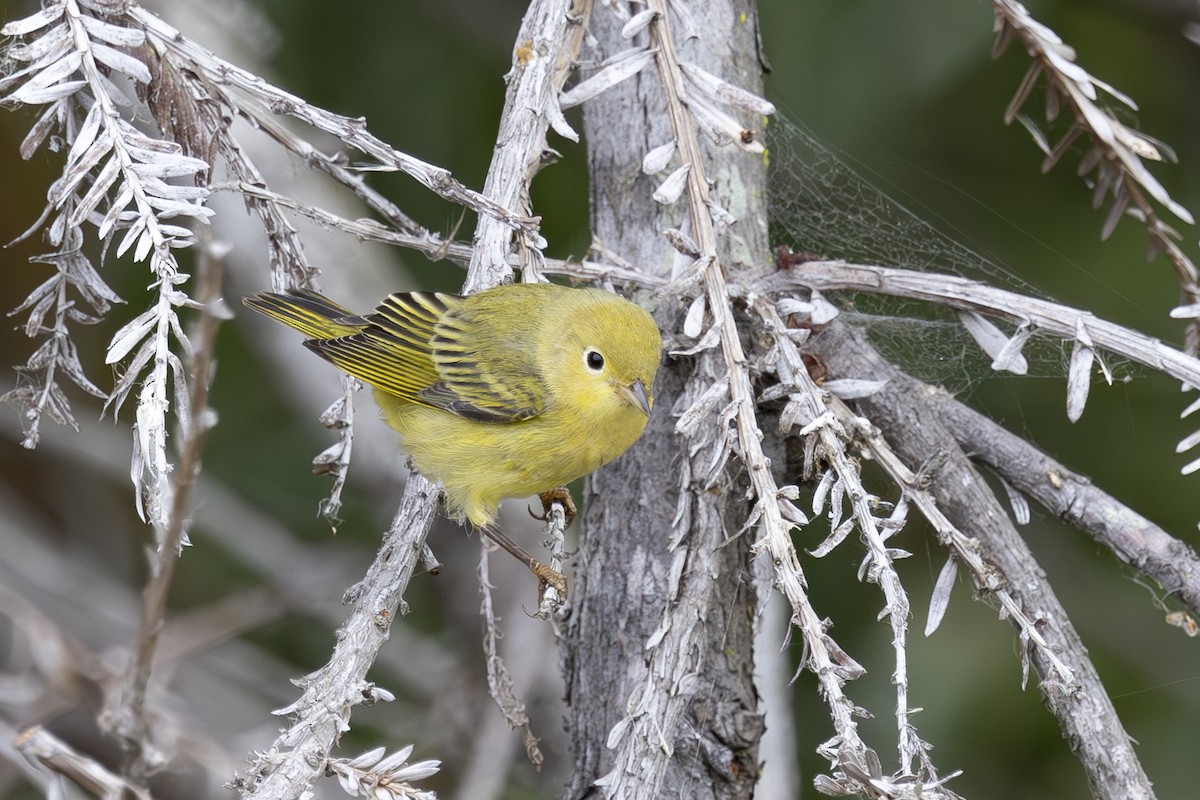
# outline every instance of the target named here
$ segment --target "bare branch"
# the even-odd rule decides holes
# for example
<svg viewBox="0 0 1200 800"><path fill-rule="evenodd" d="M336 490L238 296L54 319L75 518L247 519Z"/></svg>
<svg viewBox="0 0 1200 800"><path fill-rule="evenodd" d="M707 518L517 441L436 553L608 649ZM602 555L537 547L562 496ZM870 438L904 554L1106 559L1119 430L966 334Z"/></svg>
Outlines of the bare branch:
<svg viewBox="0 0 1200 800"><path fill-rule="evenodd" d="M152 800L149 792L112 773L96 760L78 752L41 726L34 726L23 731L16 739L15 746L29 760L68 778L96 796L106 798L129 797L138 800Z"/></svg>
<svg viewBox="0 0 1200 800"><path fill-rule="evenodd" d="M1060 519L1087 533L1140 573L1153 580L1188 609L1194 618L1200 619L1200 556L1184 541L1173 536L1096 486L1085 476L1073 471L991 420L959 402L941 390L929 388L924 397L950 433L972 457L985 463L1009 484L1034 499Z"/></svg>
<svg viewBox="0 0 1200 800"><path fill-rule="evenodd" d="M353 604L353 611L339 630L336 644L328 664L298 682L305 692L300 699L277 713L290 715L291 724L267 751L260 754L239 784L244 797L259 800L279 800L299 798L324 774L331 749L347 726L352 708L358 704L391 698L365 679L399 612L403 615L402 595L423 552L425 537L433 520L438 494L437 487L419 475L411 475L399 508L377 556L362 581L346 593L345 601Z"/></svg>
<svg viewBox="0 0 1200 800"><path fill-rule="evenodd" d="M976 543L977 553L993 571L991 579L976 586L1003 603L1005 594L1016 605L1006 614L1021 630L1022 653L1037 669L1043 694L1083 764L1094 793L1103 800L1154 797L1151 787L1081 641L1025 543L1021 540L994 496L924 400L922 386L885 363L865 342L862 336L836 323L815 338L813 344L836 377L870 376L889 381L880 392L857 401L858 408L880 429L889 446L910 465L918 465L923 481L901 477L901 467L915 477L913 468L894 461L893 478L899 477L914 501L921 498L914 490L924 486L952 526L967 533ZM922 508L942 538L947 530L924 504ZM884 449L872 447L874 455L886 455ZM1044 642L1036 645L1030 627ZM956 553L962 554L963 546L955 545Z"/></svg>
<svg viewBox="0 0 1200 800"><path fill-rule="evenodd" d="M908 556L907 552L888 546L885 541L900 532L905 522L907 505L902 501L894 507L886 506L863 486L856 460L846 450L857 435L848 418L838 419L836 400L827 399L811 380L798 348L774 307L766 300L759 300L755 306L774 342L780 388L790 388L789 404L780 417L784 434L794 423L804 424L799 432L813 461L829 464L821 485L831 487L835 496L831 503L831 536L812 553L820 558L829 552L857 526L868 552L859 573L860 579L879 584L885 596L885 612L892 628L895 668L891 679L896 688L896 715L899 764L896 791L914 775L936 785L939 775L926 754L932 748L918 737L910 719L906 642L910 605L892 561ZM849 763L869 764L867 749L853 730L838 728L837 746L827 742L823 749L834 755L834 766L844 772L843 791L858 792ZM840 521L843 496L850 498L851 519ZM880 508L894 512L886 519L876 519L876 510ZM921 772L914 771L913 760L920 758ZM823 503L821 488L813 504ZM805 632L807 642L814 638L814 632ZM819 630L820 638L828 638L823 630ZM878 783L884 776L873 776Z"/></svg>
<svg viewBox="0 0 1200 800"><path fill-rule="evenodd" d="M771 292L804 285L824 292L859 291L920 300L963 311L972 311L1001 317L1065 339L1075 339L1081 326L1085 328L1095 346L1143 364L1193 386L1200 386L1200 360L1174 349L1157 339L1094 316L1089 312L1045 300L998 289L983 283L950 275L831 261L808 261L790 271L774 272L753 283L755 289Z"/></svg>
<svg viewBox="0 0 1200 800"><path fill-rule="evenodd" d="M483 193L501 207L512 212L530 210L529 186L547 150L546 131L553 124L559 133L573 137L559 107L559 94L577 57L591 4L583 3L575 10L560 0L534 0L524 16L514 49L513 62L495 149ZM514 228L497 224L497 219L481 216L475 232L474 246L463 291L473 292L510 280L509 254ZM523 281L541 280L544 242L533 226L521 230L516 246Z"/></svg>
<svg viewBox="0 0 1200 800"><path fill-rule="evenodd" d="M243 186L260 188L260 193L246 191L242 193L248 206L260 218L267 237L272 290L279 291L289 288L313 288L316 270L309 266L301 237L283 212L288 206L280 201L281 197L265 190L266 181L239 141L226 130L218 139L221 153L230 171ZM215 192L221 187L215 186L209 187Z"/></svg>
<svg viewBox="0 0 1200 800"><path fill-rule="evenodd" d="M129 12L131 17L143 25L158 51L169 53L214 85L230 87L248 95L273 113L291 116L331 135L377 160L382 168L402 171L442 197L502 221L513 228L532 231L536 221L514 215L498 203L465 187L444 170L398 151L367 132L364 120L347 118L312 106L301 99L222 59L192 41L153 14L135 6ZM257 105L230 101L231 107L244 114L276 140L303 159L326 159L306 141L289 133ZM344 174L336 170L330 170L335 177Z"/></svg>
<svg viewBox="0 0 1200 800"><path fill-rule="evenodd" d="M414 234L391 230L371 219L362 218L350 220L256 185L242 183L235 186L213 186L215 192L228 188L252 198L260 198L282 208L287 208L326 226L334 228L360 240L391 244L420 252L435 260L444 259L464 268L469 263L475 248L470 243L443 238L436 233L425 231ZM655 287L666 285L665 280L632 267L586 260L580 261L544 258L543 269L547 273L565 275L584 280ZM508 260L510 269L521 268L520 254L509 253Z"/></svg>
<svg viewBox="0 0 1200 800"><path fill-rule="evenodd" d="M545 760L533 731L524 703L516 696L511 675L499 652L499 642L503 637L493 605L492 590L489 573L489 551L495 546L480 536L480 558L477 572L480 584L481 603L480 612L484 621L484 637L483 644L489 693L511 730L522 730L527 757L539 773Z"/></svg>
<svg viewBox="0 0 1200 800"><path fill-rule="evenodd" d="M201 468L201 460L208 431L215 423L215 413L208 407L208 396L215 363L216 334L221 319L231 315L221 299L222 263L210 245L201 253L199 299L202 311L192 338L193 349L189 375L190 395L181 423L183 440L179 462L173 473L172 503L165 532L159 543L143 595L142 615L138 634L118 704L101 714L101 724L115 732L132 758L129 773L132 779L140 783L169 762L173 754L162 752L148 723L145 706L147 690L160 633L163 629L176 564L183 546L188 543L187 531L192 513L192 491Z"/></svg>
<svg viewBox="0 0 1200 800"><path fill-rule="evenodd" d="M821 291L861 291L931 302L963 312L977 312L1003 317L1018 325L1009 354L1016 354L1032 332L1041 331L1076 342L1076 353L1073 357L1073 376L1069 376L1067 403L1069 419L1077 419L1086 398L1086 385L1074 362L1080 351L1090 352L1095 348L1103 349L1163 372L1191 387L1200 387L1200 360L1165 344L1160 340L1097 317L1088 312L1045 300L998 289L983 283L954 276L832 261L805 261L789 269L767 274L753 284L755 291L777 291L801 285ZM1181 441L1177 449L1180 453L1200 442L1200 438L1193 434ZM1200 469L1200 458L1182 467L1184 475ZM1200 408L1200 403L1193 403L1182 414L1186 416ZM998 368L1001 355L992 366Z"/></svg>
<svg viewBox="0 0 1200 800"><path fill-rule="evenodd" d="M1195 265L1177 245L1178 233L1160 219L1151 200L1156 201L1189 225L1193 221L1189 212L1172 198L1146 168L1144 161L1174 160L1174 154L1166 146L1123 124L1099 99L1101 93L1135 110L1133 101L1076 64L1074 51L1015 0L993 0L996 37L994 54L998 56L1012 39L1019 40L1034 61L1006 114L1006 124L1018 118L1034 135L1036 141L1046 154L1042 171L1048 171L1083 132L1091 139L1091 150L1085 155L1078 172L1082 175L1095 171L1093 203L1097 208L1110 192L1112 204L1102 234L1106 239L1120 217L1127 215L1144 223L1149 240L1149 258L1163 252L1176 272L1183 306L1200 303L1200 276ZM1045 76L1047 119L1049 123L1063 105L1072 114L1072 125L1059 143L1051 149L1035 122L1017 113L1030 97L1033 84L1039 76ZM1196 355L1200 346L1200 322L1189 323L1186 352Z"/></svg>
<svg viewBox="0 0 1200 800"><path fill-rule="evenodd" d="M563 501L557 500L550 504L546 514L543 543L550 553L549 569L561 575L567 558L565 536L568 522ZM549 620L565 611L566 597L560 597L556 587L549 583L545 583L538 609L533 616L543 620Z"/></svg>

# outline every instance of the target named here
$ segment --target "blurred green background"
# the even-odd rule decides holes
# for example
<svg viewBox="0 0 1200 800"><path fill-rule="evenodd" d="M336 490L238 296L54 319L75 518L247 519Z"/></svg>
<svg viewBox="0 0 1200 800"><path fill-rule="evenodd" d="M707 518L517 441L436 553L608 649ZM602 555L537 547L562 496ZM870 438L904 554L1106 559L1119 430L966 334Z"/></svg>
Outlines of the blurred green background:
<svg viewBox="0 0 1200 800"><path fill-rule="evenodd" d="M1127 219L1104 244L1098 240L1103 214L1090 209L1090 192L1074 174L1077 156L1042 176L1039 153L1022 127L1002 125L1002 114L1029 63L1018 46L991 60L992 9L985 3L763 0L759 5L765 51L772 67L767 93L780 109L904 206L1050 296L1176 343L1181 329L1166 316L1178 297L1165 261L1145 262L1145 234ZM403 461L394 457L391 471L353 473L338 537L313 513L327 483L308 474L308 462L330 439L289 397L289 383L251 342L269 330L240 320L223 328L213 402L220 416L204 461L212 491L201 493L193 547L185 554L173 600L181 615L231 597L284 596L296 589L264 577L262 564L291 554L242 551L218 511L249 508L286 524L277 544L340 563L343 572L305 598L233 630L274 658L282 675L297 675L321 665L328 652L340 594L367 562L392 511ZM514 36L525 4L517 2L367 0L336 6L311 0L258 0L240 30L249 48L277 83L317 105L367 119L373 133L404 151L449 169L468 186L481 187L486 172ZM929 709L914 720L942 770L964 769L951 788L975 800L1090 797L1086 782L1033 686L1022 692L1015 634L960 584L943 625L929 641L920 636L931 587L945 556L916 523L900 543L916 555L901 566L913 602L912 703ZM1163 623L1154 592L1103 550L1037 509L1025 533L1084 638L1161 798L1195 797L1191 762L1200 738L1200 644ZM957 389L962 396L1195 547L1199 543L1200 479L1181 477L1173 445L1198 424L1177 419L1186 397L1166 378L1141 373L1132 383L1095 387L1086 413L1076 425L1065 423L1063 378L980 378ZM77 391L71 398L85 432L45 431L45 447L31 453L20 448L16 412L6 409L0 453L0 519L53 538L52 547L135 591L144 570L145 533L136 519L127 478L128 418L96 424L99 406ZM1182 34L1195 7L1165 2L1029 2L1031 12L1077 49L1081 65L1140 103L1125 119L1178 151L1180 164L1152 168L1179 203L1200 214L1200 50ZM881 597L854 579L859 553L849 542L820 563L804 557L814 602L835 621L834 636L871 671L849 689L855 701L880 715L862 727L892 769L890 650L887 626L873 622ZM414 582L407 596L414 639L396 654L417 653L475 689L482 680L477 623L470 622L476 601L472 549L455 533L434 541L449 575ZM446 772L429 783L449 793L462 776L454 735L497 713L484 703L468 711L445 699L429 703L420 677L385 663L376 679L402 696L399 707L367 709L345 745L398 747L419 736L415 758L446 758ZM553 256L582 256L588 244L584 147L553 138L564 159L537 178L534 200ZM35 220L59 157L41 152L26 163L16 153L32 117L23 110L0 114L0 237L8 242ZM389 265L372 279L387 287L453 286L458 276L451 267L344 239L345 261L320 261L327 275L358 268L356 247ZM113 331L145 306L145 273L108 266L104 276L130 304L78 338L88 375L103 387L112 385L102 352ZM798 745L806 797L822 764L812 750L832 732L810 675L801 675L795 686ZM372 181L424 225L449 234L460 214L400 176L378 175ZM14 308L46 274L25 260L44 249L37 237L0 252L0 307ZM560 785L516 758L504 797L556 797ZM84 617L73 624L98 648L122 643L128 619L105 628ZM32 345L14 329L0 338L0 362L23 364ZM550 756L549 776L562 767L556 716L539 733ZM265 288L265 268L231 278L231 292ZM0 2L5 20L27 13L29 3ZM819 522L801 534L800 545L812 548L823 536ZM1181 224L1186 252L1197 257L1196 229ZM277 706L291 701L290 686L270 690ZM254 541L250 524L240 546L269 548ZM1 796L30 797L16 782ZM187 31L223 54L227 45ZM298 611L308 602L325 604L323 613ZM288 339L298 363L309 355ZM835 207L818 224L837 225ZM375 414L364 399L359 417ZM337 383L326 374L330 401Z"/></svg>

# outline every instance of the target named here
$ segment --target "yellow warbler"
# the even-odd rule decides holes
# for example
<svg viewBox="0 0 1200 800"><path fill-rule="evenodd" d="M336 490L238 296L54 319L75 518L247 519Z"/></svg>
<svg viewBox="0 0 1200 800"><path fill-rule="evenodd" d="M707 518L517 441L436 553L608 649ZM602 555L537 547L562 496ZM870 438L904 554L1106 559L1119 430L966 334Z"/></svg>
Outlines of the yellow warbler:
<svg viewBox="0 0 1200 800"><path fill-rule="evenodd" d="M417 292L392 294L372 313L361 317L315 292L259 293L245 304L308 335L306 346L345 372L373 386L384 418L398 433L418 472L443 485L448 512L483 528L494 520L500 500L560 487L620 455L642 435L653 401L651 390L661 356L661 335L649 314L635 304L602 290L539 283L505 285L467 296Z"/></svg>

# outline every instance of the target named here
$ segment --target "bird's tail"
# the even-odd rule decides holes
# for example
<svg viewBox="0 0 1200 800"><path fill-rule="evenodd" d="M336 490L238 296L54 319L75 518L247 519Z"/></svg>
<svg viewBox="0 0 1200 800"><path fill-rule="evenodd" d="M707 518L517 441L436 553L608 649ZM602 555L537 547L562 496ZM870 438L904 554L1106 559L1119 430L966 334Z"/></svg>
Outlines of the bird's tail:
<svg viewBox="0 0 1200 800"><path fill-rule="evenodd" d="M245 305L299 331L311 339L331 339L356 333L367 324L366 320L318 293L306 290L290 290L282 294L264 292L243 299Z"/></svg>

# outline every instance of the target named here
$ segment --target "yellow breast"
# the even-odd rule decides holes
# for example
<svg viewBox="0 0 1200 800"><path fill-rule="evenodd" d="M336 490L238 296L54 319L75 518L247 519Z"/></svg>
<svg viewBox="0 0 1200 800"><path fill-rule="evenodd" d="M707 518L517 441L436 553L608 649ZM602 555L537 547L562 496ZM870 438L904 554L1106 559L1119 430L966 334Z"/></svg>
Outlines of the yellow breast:
<svg viewBox="0 0 1200 800"><path fill-rule="evenodd" d="M508 423L475 422L441 410L405 402L379 390L375 394L386 421L397 430L419 473L443 484L448 512L481 527L493 522L501 499L528 495L561 486L591 472L626 451L643 432L648 417L630 406L614 407L609 414L583 413L577 408L556 408L536 418Z"/></svg>

